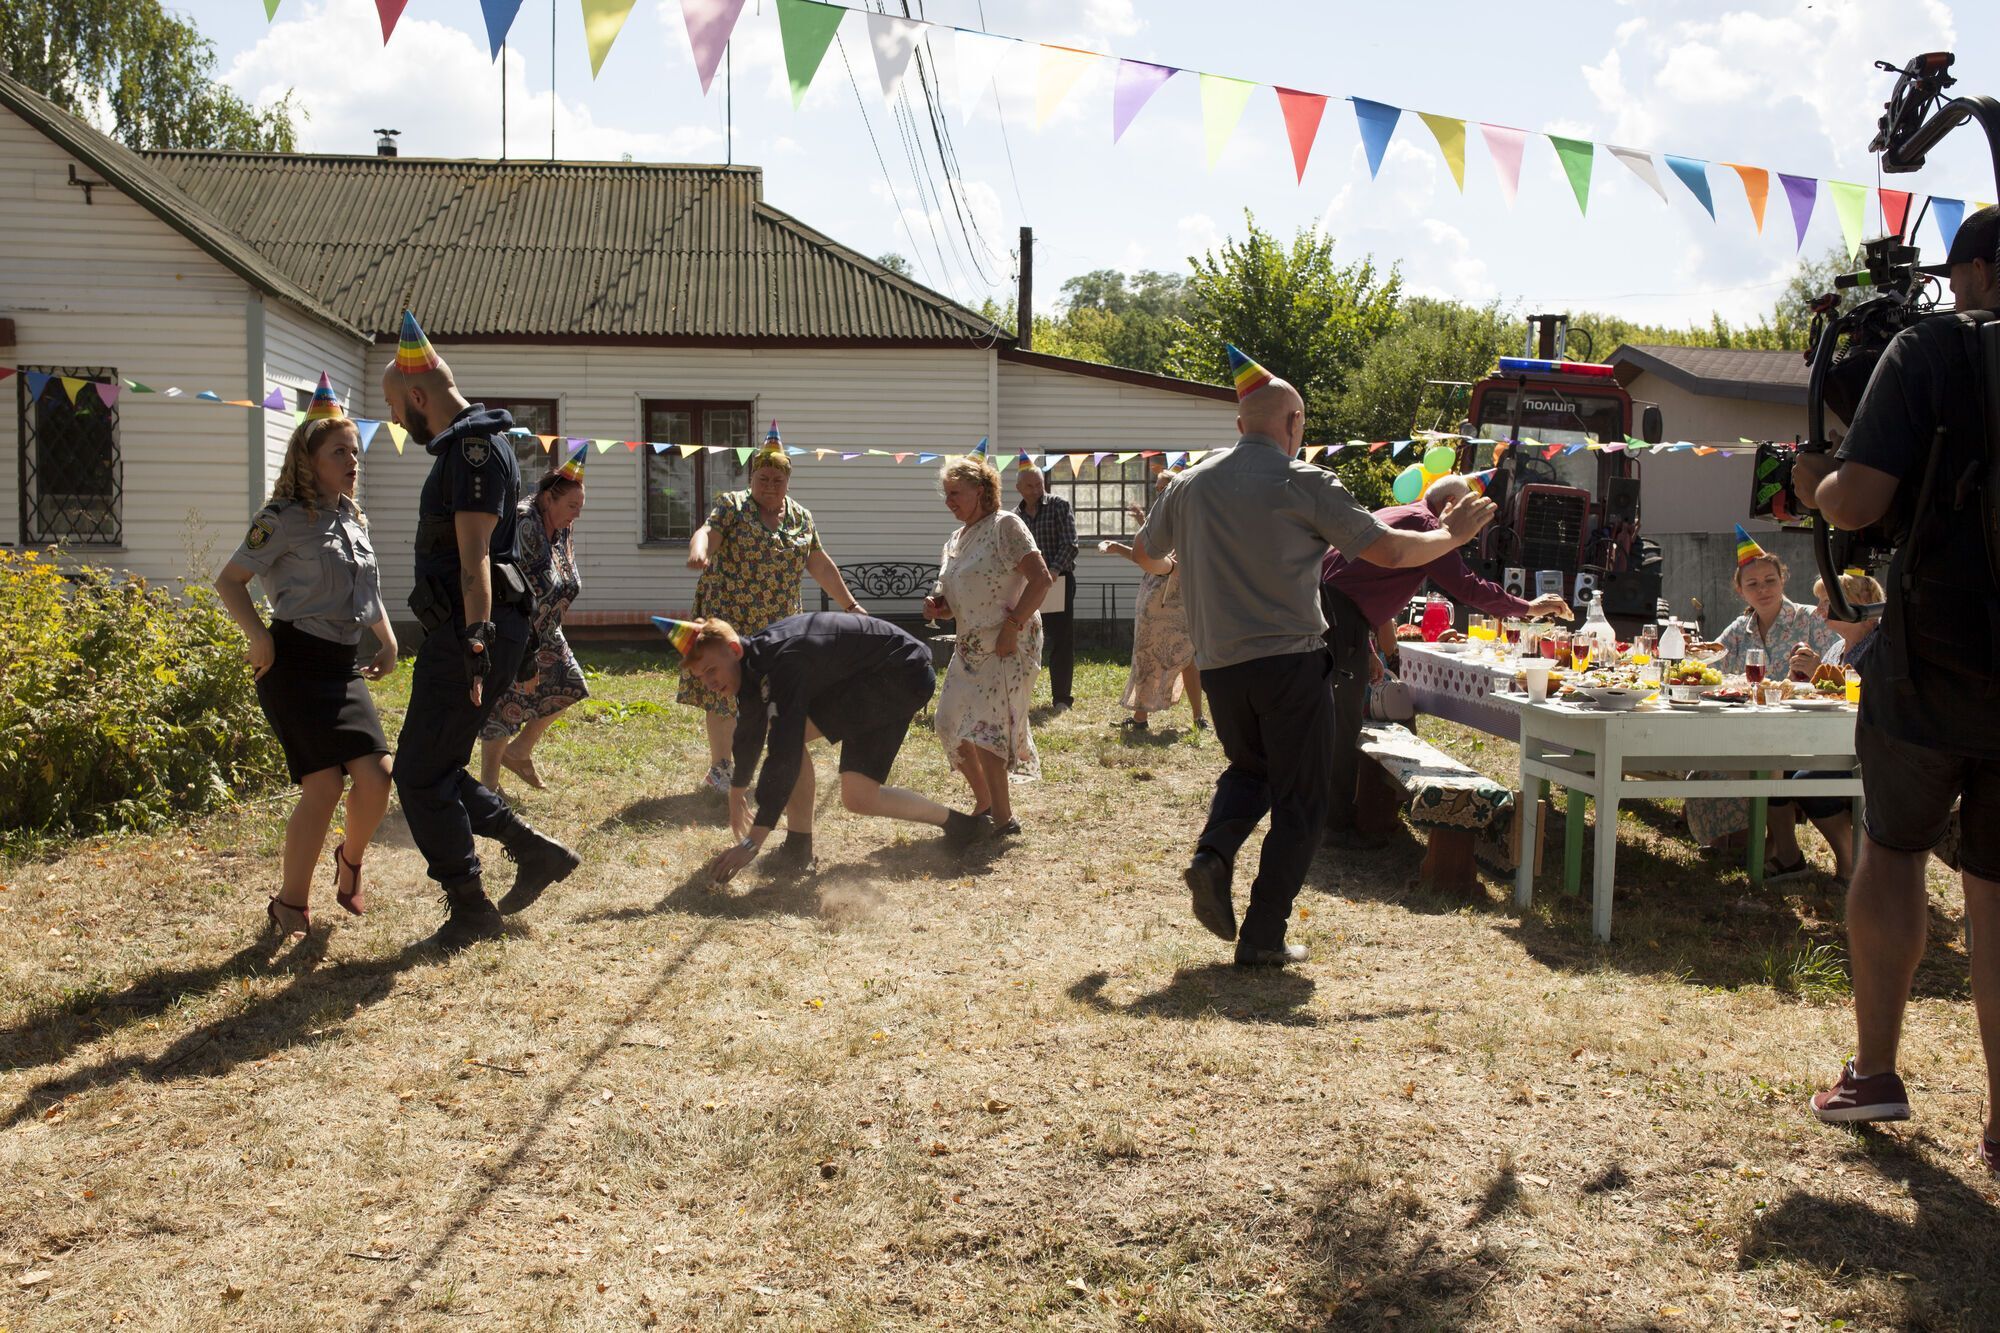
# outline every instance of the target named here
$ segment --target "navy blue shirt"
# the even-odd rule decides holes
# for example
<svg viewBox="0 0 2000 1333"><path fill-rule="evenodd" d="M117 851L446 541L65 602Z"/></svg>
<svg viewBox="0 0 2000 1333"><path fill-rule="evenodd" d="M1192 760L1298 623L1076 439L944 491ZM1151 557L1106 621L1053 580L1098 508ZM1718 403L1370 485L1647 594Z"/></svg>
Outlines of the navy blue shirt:
<svg viewBox="0 0 2000 1333"><path fill-rule="evenodd" d="M446 519L460 512L487 513L499 518L489 542L489 559L511 559L516 537L516 510L522 481L511 442L506 433L514 423L505 410L488 410L481 404L471 404L458 414L448 427L425 446L435 461L419 496L419 520ZM432 577L443 580L456 598L459 589L460 565L456 540L428 550L420 540L414 568L418 582Z"/></svg>

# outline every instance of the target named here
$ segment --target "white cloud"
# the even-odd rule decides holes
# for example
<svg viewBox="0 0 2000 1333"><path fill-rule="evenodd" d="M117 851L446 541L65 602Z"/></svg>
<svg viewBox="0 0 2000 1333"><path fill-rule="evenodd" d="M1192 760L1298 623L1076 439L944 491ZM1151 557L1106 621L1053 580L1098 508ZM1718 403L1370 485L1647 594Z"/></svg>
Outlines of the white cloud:
<svg viewBox="0 0 2000 1333"><path fill-rule="evenodd" d="M1136 13L1132 0L1085 0L1082 17L1086 26L1093 34L1103 37L1128 37L1138 33L1142 25Z"/></svg>
<svg viewBox="0 0 2000 1333"><path fill-rule="evenodd" d="M299 137L305 151L366 154L373 150L377 125L401 128L400 149L409 156L498 157L501 147L500 80L483 34L405 15L387 46L381 44L379 22L370 0L307 0L300 15L275 21L256 44L236 58L224 78L241 96L261 105L292 89L308 114ZM663 132L598 124L586 103L554 99L558 153L568 160L682 160L710 153L722 140L711 125L687 125ZM525 60L511 49L505 55L508 107L508 147L514 156L537 157L547 152L552 93L527 85ZM420 117L409 113L411 88L423 89Z"/></svg>
<svg viewBox="0 0 2000 1333"><path fill-rule="evenodd" d="M1205 213L1197 213L1181 217L1176 224L1176 236L1188 255L1198 258L1220 247L1223 237L1222 230L1211 216Z"/></svg>

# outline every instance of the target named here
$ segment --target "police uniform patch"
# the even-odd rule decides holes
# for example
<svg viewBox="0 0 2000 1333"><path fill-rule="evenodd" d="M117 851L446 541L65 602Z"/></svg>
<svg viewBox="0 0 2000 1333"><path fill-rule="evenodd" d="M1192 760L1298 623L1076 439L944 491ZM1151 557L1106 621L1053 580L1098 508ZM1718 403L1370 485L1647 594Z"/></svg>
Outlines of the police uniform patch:
<svg viewBox="0 0 2000 1333"><path fill-rule="evenodd" d="M248 549L253 551L258 550L267 544L273 532L268 519L260 516L251 526L246 537L245 544Z"/></svg>
<svg viewBox="0 0 2000 1333"><path fill-rule="evenodd" d="M483 437L466 437L463 441L463 457L468 466L477 469L484 468L490 455L490 446L488 440Z"/></svg>

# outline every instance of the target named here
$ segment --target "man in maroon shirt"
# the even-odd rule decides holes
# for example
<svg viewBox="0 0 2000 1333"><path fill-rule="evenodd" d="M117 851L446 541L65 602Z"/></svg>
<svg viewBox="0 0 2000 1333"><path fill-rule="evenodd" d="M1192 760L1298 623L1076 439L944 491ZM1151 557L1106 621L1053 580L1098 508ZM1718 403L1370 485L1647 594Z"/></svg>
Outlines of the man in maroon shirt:
<svg viewBox="0 0 2000 1333"><path fill-rule="evenodd" d="M1457 549L1427 565L1396 570L1349 559L1330 549L1321 570L1321 599L1334 666L1335 748L1326 839L1337 846L1362 847L1366 841L1354 829L1354 805L1359 756L1358 737L1364 718L1367 687L1372 674L1372 641L1378 627L1392 621L1428 579L1452 600L1487 614L1512 618L1574 617L1561 595L1549 594L1528 602L1473 574ZM1425 533L1443 526L1440 517L1471 490L1463 476L1449 475L1434 483L1418 503L1376 510L1376 518L1391 528Z"/></svg>

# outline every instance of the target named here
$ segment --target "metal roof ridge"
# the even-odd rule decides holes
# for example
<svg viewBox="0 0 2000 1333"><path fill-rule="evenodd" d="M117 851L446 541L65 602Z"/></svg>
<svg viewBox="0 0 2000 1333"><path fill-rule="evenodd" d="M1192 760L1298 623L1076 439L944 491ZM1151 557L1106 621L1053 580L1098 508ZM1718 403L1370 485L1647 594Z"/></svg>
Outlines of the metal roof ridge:
<svg viewBox="0 0 2000 1333"><path fill-rule="evenodd" d="M976 331L975 336L982 339L991 338L995 344L1013 345L1013 337L983 319L979 314L949 297L888 268L764 200L760 195L752 207L757 219L793 232L809 243L822 247L876 279L900 288Z"/></svg>

